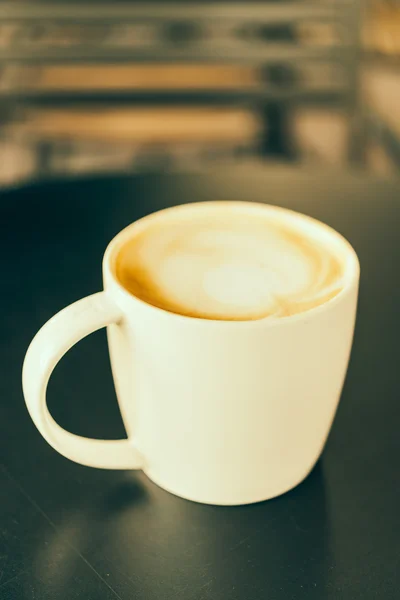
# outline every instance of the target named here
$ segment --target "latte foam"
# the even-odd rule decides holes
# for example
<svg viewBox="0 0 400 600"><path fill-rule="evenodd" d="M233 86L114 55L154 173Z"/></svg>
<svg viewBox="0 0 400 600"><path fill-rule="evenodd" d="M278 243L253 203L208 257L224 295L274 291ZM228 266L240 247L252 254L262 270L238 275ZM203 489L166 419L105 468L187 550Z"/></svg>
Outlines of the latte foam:
<svg viewBox="0 0 400 600"><path fill-rule="evenodd" d="M181 212L174 218L156 220L140 230L121 247L116 260L116 274L121 284L134 296L161 309L187 316L218 320L252 320L270 317L285 317L309 310L328 301L340 292L343 287L344 268L339 256L329 246L281 218L274 216L231 210L220 208Z"/></svg>

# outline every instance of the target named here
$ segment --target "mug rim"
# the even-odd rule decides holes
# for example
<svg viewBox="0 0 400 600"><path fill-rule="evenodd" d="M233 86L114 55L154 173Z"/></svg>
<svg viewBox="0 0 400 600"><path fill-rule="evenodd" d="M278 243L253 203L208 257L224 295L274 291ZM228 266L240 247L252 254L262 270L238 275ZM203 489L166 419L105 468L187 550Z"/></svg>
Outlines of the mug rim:
<svg viewBox="0 0 400 600"><path fill-rule="evenodd" d="M358 285L360 274L360 264L356 251L348 240L334 228L315 218L294 210L262 202L221 200L213 200L179 204L158 210L134 221L117 233L107 246L103 258L103 274L105 282L109 283L108 277L111 278L113 289L123 298L165 317L188 323L200 323L204 325L239 327L263 325L274 326L287 324L303 320L331 309L347 296ZM342 289L332 298L321 304L304 311L283 317L266 317L258 319L236 320L205 318L186 315L169 311L151 304L139 298L126 289L118 279L115 268L116 260L119 251L132 235L132 231L141 230L150 222L160 220L172 213L199 211L212 207L221 208L228 206L243 211L279 213L287 216L294 221L298 220L327 236L344 250L345 275Z"/></svg>

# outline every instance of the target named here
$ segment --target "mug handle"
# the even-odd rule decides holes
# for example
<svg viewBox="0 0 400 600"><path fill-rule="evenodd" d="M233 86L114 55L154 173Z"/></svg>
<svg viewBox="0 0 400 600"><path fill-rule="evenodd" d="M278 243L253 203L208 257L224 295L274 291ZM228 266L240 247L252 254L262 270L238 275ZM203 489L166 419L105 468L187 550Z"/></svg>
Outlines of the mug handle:
<svg viewBox="0 0 400 600"><path fill-rule="evenodd" d="M23 365L23 390L26 404L31 417L39 431L49 444L62 455L78 463L92 467L110 469L138 469L142 467L143 460L140 454L129 439L115 440L104 440L87 438L70 433L57 424L50 414L46 402L46 390L50 376L56 365L65 353L76 343L89 334L103 327L121 321L122 313L105 292L100 292L73 303L55 315L40 329L29 346Z"/></svg>

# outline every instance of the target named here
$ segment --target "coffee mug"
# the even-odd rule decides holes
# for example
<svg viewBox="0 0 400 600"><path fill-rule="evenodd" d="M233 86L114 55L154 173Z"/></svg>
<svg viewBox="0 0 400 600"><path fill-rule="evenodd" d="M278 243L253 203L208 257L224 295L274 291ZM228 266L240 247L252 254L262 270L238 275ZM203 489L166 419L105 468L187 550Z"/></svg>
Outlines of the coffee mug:
<svg viewBox="0 0 400 600"><path fill-rule="evenodd" d="M339 400L348 364L354 329L358 293L359 265L355 251L339 233L310 217L270 205L224 201L183 205L154 213L128 226L110 242L103 259L104 291L82 299L62 310L42 327L28 349L23 368L23 389L28 410L39 431L52 447L72 461L92 467L112 469L142 469L153 482L180 497L209 504L238 505L266 500L290 490L306 477L320 456L331 426ZM152 251L152 231L164 232L164 236L180 223L182 233L191 224L206 217L211 224L219 220L236 231L242 221L258 227L262 220L284 224L302 240L319 240L327 255L340 257L341 270L340 289L313 305L297 304L304 309L286 314L244 319L242 313L212 316L171 309L129 291L118 273L120 257L129 244L143 238ZM79 340L102 327L107 327L109 350L115 387L127 438L118 441L85 438L66 431L54 421L46 406L46 388L51 373L62 356ZM242 250L240 243L230 239L235 260ZM247 238L242 251L248 255L251 244ZM322 265L322 261L311 256L309 264ZM297 268L289 277L289 283L299 275ZM250 238L254 241L259 233L258 228ZM174 243L176 247L176 233L171 233Z"/></svg>

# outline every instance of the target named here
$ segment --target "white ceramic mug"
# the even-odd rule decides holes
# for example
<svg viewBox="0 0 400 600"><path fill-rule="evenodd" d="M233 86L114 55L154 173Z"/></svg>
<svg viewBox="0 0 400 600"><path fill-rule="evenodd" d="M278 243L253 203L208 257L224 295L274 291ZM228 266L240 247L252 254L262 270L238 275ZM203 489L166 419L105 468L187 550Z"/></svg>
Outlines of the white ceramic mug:
<svg viewBox="0 0 400 600"><path fill-rule="evenodd" d="M248 204L249 210L283 214L294 225L316 232L346 257L344 289L331 300L311 310L285 318L250 321L217 321L186 317L161 310L134 297L122 287L115 275L114 263L117 251L129 238L155 220L163 220L167 211L198 211L198 203L168 209L141 219L120 232L108 246L103 261L104 291L78 301L55 315L36 335L27 352L23 372L23 387L28 410L38 429L51 446L69 459L92 467L116 469L142 469L154 483L179 496L200 502L227 505L250 503L268 499L286 492L304 479L319 458L334 418L347 368L354 330L358 290L359 264L355 252L345 239L325 225L306 216L272 206ZM46 387L54 367L67 350L85 336L102 327L107 327L113 377L127 438L119 441L89 439L67 432L53 420L46 406Z"/></svg>

